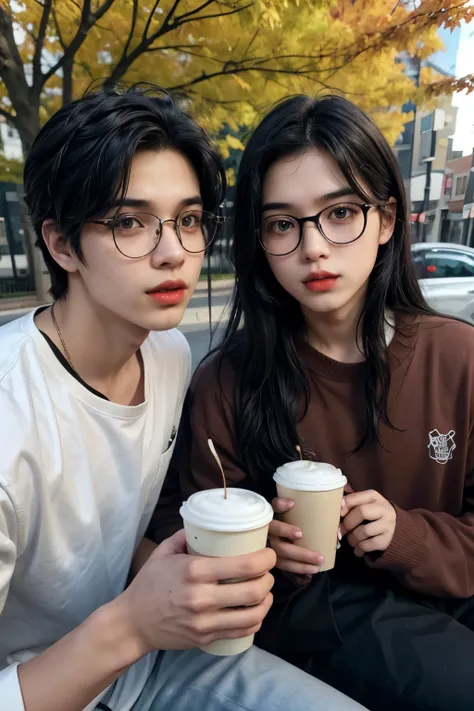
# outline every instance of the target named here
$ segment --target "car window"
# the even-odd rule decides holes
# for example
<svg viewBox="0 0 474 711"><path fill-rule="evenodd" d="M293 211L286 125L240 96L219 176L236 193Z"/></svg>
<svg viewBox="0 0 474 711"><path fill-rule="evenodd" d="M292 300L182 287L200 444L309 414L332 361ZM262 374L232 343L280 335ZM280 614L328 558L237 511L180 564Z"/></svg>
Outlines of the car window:
<svg viewBox="0 0 474 711"><path fill-rule="evenodd" d="M424 257L420 254L413 254L413 262L415 269L416 275L418 279L424 278L426 277L425 268L425 262Z"/></svg>
<svg viewBox="0 0 474 711"><path fill-rule="evenodd" d="M425 278L474 277L474 260L468 255L460 253L444 253L428 252L425 257L424 279Z"/></svg>

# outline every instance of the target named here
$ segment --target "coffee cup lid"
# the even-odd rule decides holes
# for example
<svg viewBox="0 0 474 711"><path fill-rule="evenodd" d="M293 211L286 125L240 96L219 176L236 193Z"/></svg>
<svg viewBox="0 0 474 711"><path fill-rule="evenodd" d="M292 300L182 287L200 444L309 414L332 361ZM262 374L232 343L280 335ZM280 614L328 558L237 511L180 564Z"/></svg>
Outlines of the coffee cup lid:
<svg viewBox="0 0 474 711"><path fill-rule="evenodd" d="M273 477L276 483L290 489L305 491L328 491L344 487L347 482L347 480L340 470L330 464L310 461L308 460L299 460L286 463L277 469Z"/></svg>
<svg viewBox="0 0 474 711"><path fill-rule="evenodd" d="M181 506L180 513L184 521L203 529L215 531L232 532L250 531L268 525L273 517L273 511L271 505L260 495L248 490L236 488L227 488L227 498L224 498L224 489L216 489L201 491L191 495L185 503Z"/></svg>

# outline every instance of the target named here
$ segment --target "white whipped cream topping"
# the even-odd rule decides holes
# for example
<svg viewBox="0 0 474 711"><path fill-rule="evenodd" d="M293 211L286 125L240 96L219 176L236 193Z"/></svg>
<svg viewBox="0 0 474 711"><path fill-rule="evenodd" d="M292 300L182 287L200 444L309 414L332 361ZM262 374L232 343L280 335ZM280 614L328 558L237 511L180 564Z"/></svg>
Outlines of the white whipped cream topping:
<svg viewBox="0 0 474 711"><path fill-rule="evenodd" d="M328 491L343 487L347 482L346 477L342 474L341 470L329 464L306 460L289 462L278 468L273 477L275 482L287 488L304 491Z"/></svg>
<svg viewBox="0 0 474 711"><path fill-rule="evenodd" d="M269 524L273 517L273 511L271 505L260 495L247 490L235 488L227 488L227 498L224 498L224 489L214 489L196 492L181 506L180 513L184 521L201 528L218 531L247 531L256 529Z"/></svg>

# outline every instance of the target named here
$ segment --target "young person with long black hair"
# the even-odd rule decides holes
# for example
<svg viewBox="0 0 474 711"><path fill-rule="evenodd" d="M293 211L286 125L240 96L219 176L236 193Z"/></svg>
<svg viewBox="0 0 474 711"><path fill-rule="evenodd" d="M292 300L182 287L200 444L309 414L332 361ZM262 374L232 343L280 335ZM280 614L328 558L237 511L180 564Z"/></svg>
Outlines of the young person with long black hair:
<svg viewBox="0 0 474 711"><path fill-rule="evenodd" d="M278 604L266 622L259 642L298 663L374 710L417 709L468 711L474 707L470 668L474 651L474 331L470 325L437 315L428 307L420 291L411 260L410 233L405 192L394 155L373 121L347 100L334 96L314 100L300 95L277 106L257 128L243 154L237 185L234 245L236 283L229 323L217 355L199 369L188 396L179 450L166 487L170 502L177 472L184 497L197 489L218 485L219 475L206 444L212 437L230 483L255 489L274 501L275 511L284 512L293 502L275 499L274 470L297 456L296 445L300 445L305 457L340 466L349 481L342 511L342 546L333 572L317 574L322 560L319 554L293 545L302 532L277 520L271 526L270 544L277 553L280 572L274 593Z"/></svg>
<svg viewBox="0 0 474 711"><path fill-rule="evenodd" d="M190 351L184 337L175 330L196 285L205 252L216 234L219 207L226 187L222 163L205 132L169 98L136 87L124 93L112 89L87 96L61 109L42 129L32 147L25 166L26 199L41 248L51 274L54 305L37 310L0 329L0 708L4 711L234 711L307 711L355 711L361 707L298 669L254 647L242 656L217 658L196 649L212 640L239 637L258 630L272 602L274 552L269 549L237 558L188 557L182 530L158 547L144 535L160 492L173 448L190 369ZM228 578L245 579L220 586Z"/></svg>

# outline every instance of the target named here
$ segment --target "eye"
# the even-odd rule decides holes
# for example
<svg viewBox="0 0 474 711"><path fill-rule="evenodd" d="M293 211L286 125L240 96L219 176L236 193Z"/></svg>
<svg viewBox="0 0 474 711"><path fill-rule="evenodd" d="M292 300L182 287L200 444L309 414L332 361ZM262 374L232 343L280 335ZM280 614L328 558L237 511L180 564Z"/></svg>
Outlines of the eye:
<svg viewBox="0 0 474 711"><path fill-rule="evenodd" d="M139 217L132 215L120 215L115 219L114 224L115 228L121 230L126 231L130 231L137 228L144 228L143 222L142 222Z"/></svg>
<svg viewBox="0 0 474 711"><path fill-rule="evenodd" d="M329 214L329 218L335 221L344 221L349 219L360 213L360 208L356 205L337 205L330 210Z"/></svg>
<svg viewBox="0 0 474 711"><path fill-rule="evenodd" d="M193 213L186 213L181 216L180 221L180 226L185 229L191 229L195 228L200 227L203 219L203 214L199 212Z"/></svg>
<svg viewBox="0 0 474 711"><path fill-rule="evenodd" d="M295 223L288 218L284 217L280 217L272 220L270 217L267 222L267 230L276 234L284 234L290 231L295 228Z"/></svg>

